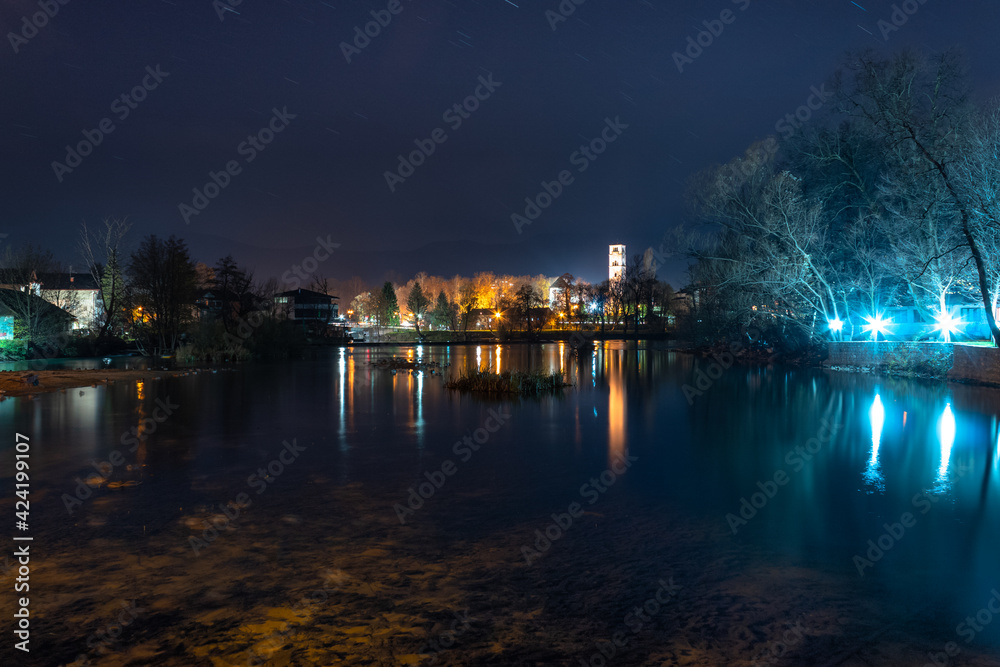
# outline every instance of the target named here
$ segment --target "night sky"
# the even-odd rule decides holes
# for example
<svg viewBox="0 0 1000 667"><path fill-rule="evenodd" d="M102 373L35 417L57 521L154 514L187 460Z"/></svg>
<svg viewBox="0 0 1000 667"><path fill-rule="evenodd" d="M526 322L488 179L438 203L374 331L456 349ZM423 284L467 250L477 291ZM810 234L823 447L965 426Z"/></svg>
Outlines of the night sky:
<svg viewBox="0 0 1000 667"><path fill-rule="evenodd" d="M228 252L263 276L280 274L314 250L317 235L342 245L318 271L330 278L407 279L420 270L440 275L480 271L558 275L567 271L595 282L607 277L607 244L624 241L631 254L659 244L666 229L684 220L683 186L692 173L742 152L749 143L775 133L775 123L801 105L831 75L848 49L873 47L886 54L908 46L934 51L960 44L967 52L978 95L998 95L1000 2L911 0L915 13L885 40L877 22L892 19L892 1L585 0L564 21L554 22L559 0L401 0L394 15L391 2L235 0L92 2L70 0L27 40L10 35L24 31L22 17L40 12L38 1L3 1L0 75L4 244L40 244L82 270L76 247L81 222L126 216L134 224L131 243L150 233L187 239L194 259L211 263ZM518 233L510 219L565 169L573 180L541 215ZM384 174L439 128L446 141L391 192ZM187 225L179 208L232 160L235 176ZM726 10L721 33L680 73L672 55ZM372 18L372 10L392 19L348 63L342 48ZM606 118L619 123L614 142L592 160L573 154L607 127ZM102 141L71 171L53 169L86 132ZM261 151L242 143L273 121L274 109L294 115ZM445 112L478 90L482 98L467 118ZM672 263L659 276L678 286L685 281L680 266ZM142 102L120 99L145 81Z"/></svg>

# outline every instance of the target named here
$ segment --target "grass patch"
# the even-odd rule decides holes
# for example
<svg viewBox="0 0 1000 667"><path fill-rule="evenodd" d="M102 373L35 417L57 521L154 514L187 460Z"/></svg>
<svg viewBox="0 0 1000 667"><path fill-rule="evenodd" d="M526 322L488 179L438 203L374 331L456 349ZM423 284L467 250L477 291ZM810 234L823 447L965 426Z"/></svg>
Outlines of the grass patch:
<svg viewBox="0 0 1000 667"><path fill-rule="evenodd" d="M447 388L463 391L492 394L505 394L532 395L553 392L568 385L563 379L562 375L557 373L550 374L540 373L512 372L496 373L489 370L464 374L455 380L446 383Z"/></svg>

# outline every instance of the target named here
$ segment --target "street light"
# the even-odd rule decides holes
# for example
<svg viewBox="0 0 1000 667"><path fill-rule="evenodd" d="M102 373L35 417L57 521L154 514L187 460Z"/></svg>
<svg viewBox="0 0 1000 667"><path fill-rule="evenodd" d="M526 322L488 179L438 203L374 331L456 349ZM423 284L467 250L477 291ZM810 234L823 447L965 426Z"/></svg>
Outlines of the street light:
<svg viewBox="0 0 1000 667"><path fill-rule="evenodd" d="M942 312L935 317L936 323L933 329L940 331L943 335L945 342L950 342L951 335L958 333L963 322L959 319L953 318L948 312Z"/></svg>
<svg viewBox="0 0 1000 667"><path fill-rule="evenodd" d="M878 314L873 317L866 317L865 319L868 323L863 328L864 331L871 331L873 339L875 342L880 333L885 338L888 332L888 325L891 323L891 319L883 319L881 314Z"/></svg>

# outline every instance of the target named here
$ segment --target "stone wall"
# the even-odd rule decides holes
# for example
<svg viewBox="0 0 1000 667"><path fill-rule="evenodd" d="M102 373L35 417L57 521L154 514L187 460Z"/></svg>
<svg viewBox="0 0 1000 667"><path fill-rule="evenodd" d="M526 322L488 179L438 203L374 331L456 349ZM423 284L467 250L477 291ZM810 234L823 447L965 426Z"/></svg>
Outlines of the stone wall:
<svg viewBox="0 0 1000 667"><path fill-rule="evenodd" d="M824 366L859 368L869 368L882 365L910 366L924 362L939 368L948 368L947 379L952 381L1000 385L1000 349L993 347L972 346L950 343L881 341L877 343L861 341L848 342L829 342L828 347L828 358L824 361Z"/></svg>
<svg viewBox="0 0 1000 667"><path fill-rule="evenodd" d="M946 355L950 357L953 353L954 345L949 343L888 341L880 341L876 343L868 341L855 341L851 342L829 342L829 355L824 364L829 366L871 367L883 363L887 355L905 355L909 357L917 357L922 356L929 359L933 355Z"/></svg>
<svg viewBox="0 0 1000 667"><path fill-rule="evenodd" d="M954 358L952 368L948 375L949 379L962 382L970 382L1000 385L1000 349L993 347L978 347L958 345L954 349Z"/></svg>

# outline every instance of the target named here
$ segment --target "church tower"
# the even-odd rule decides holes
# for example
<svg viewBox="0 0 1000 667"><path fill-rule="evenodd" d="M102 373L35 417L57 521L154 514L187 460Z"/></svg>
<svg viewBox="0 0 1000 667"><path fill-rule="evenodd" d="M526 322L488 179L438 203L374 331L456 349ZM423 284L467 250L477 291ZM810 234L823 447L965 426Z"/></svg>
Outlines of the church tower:
<svg viewBox="0 0 1000 667"><path fill-rule="evenodd" d="M613 281L622 277L624 273L626 261L626 246L623 244L609 245L609 280Z"/></svg>

